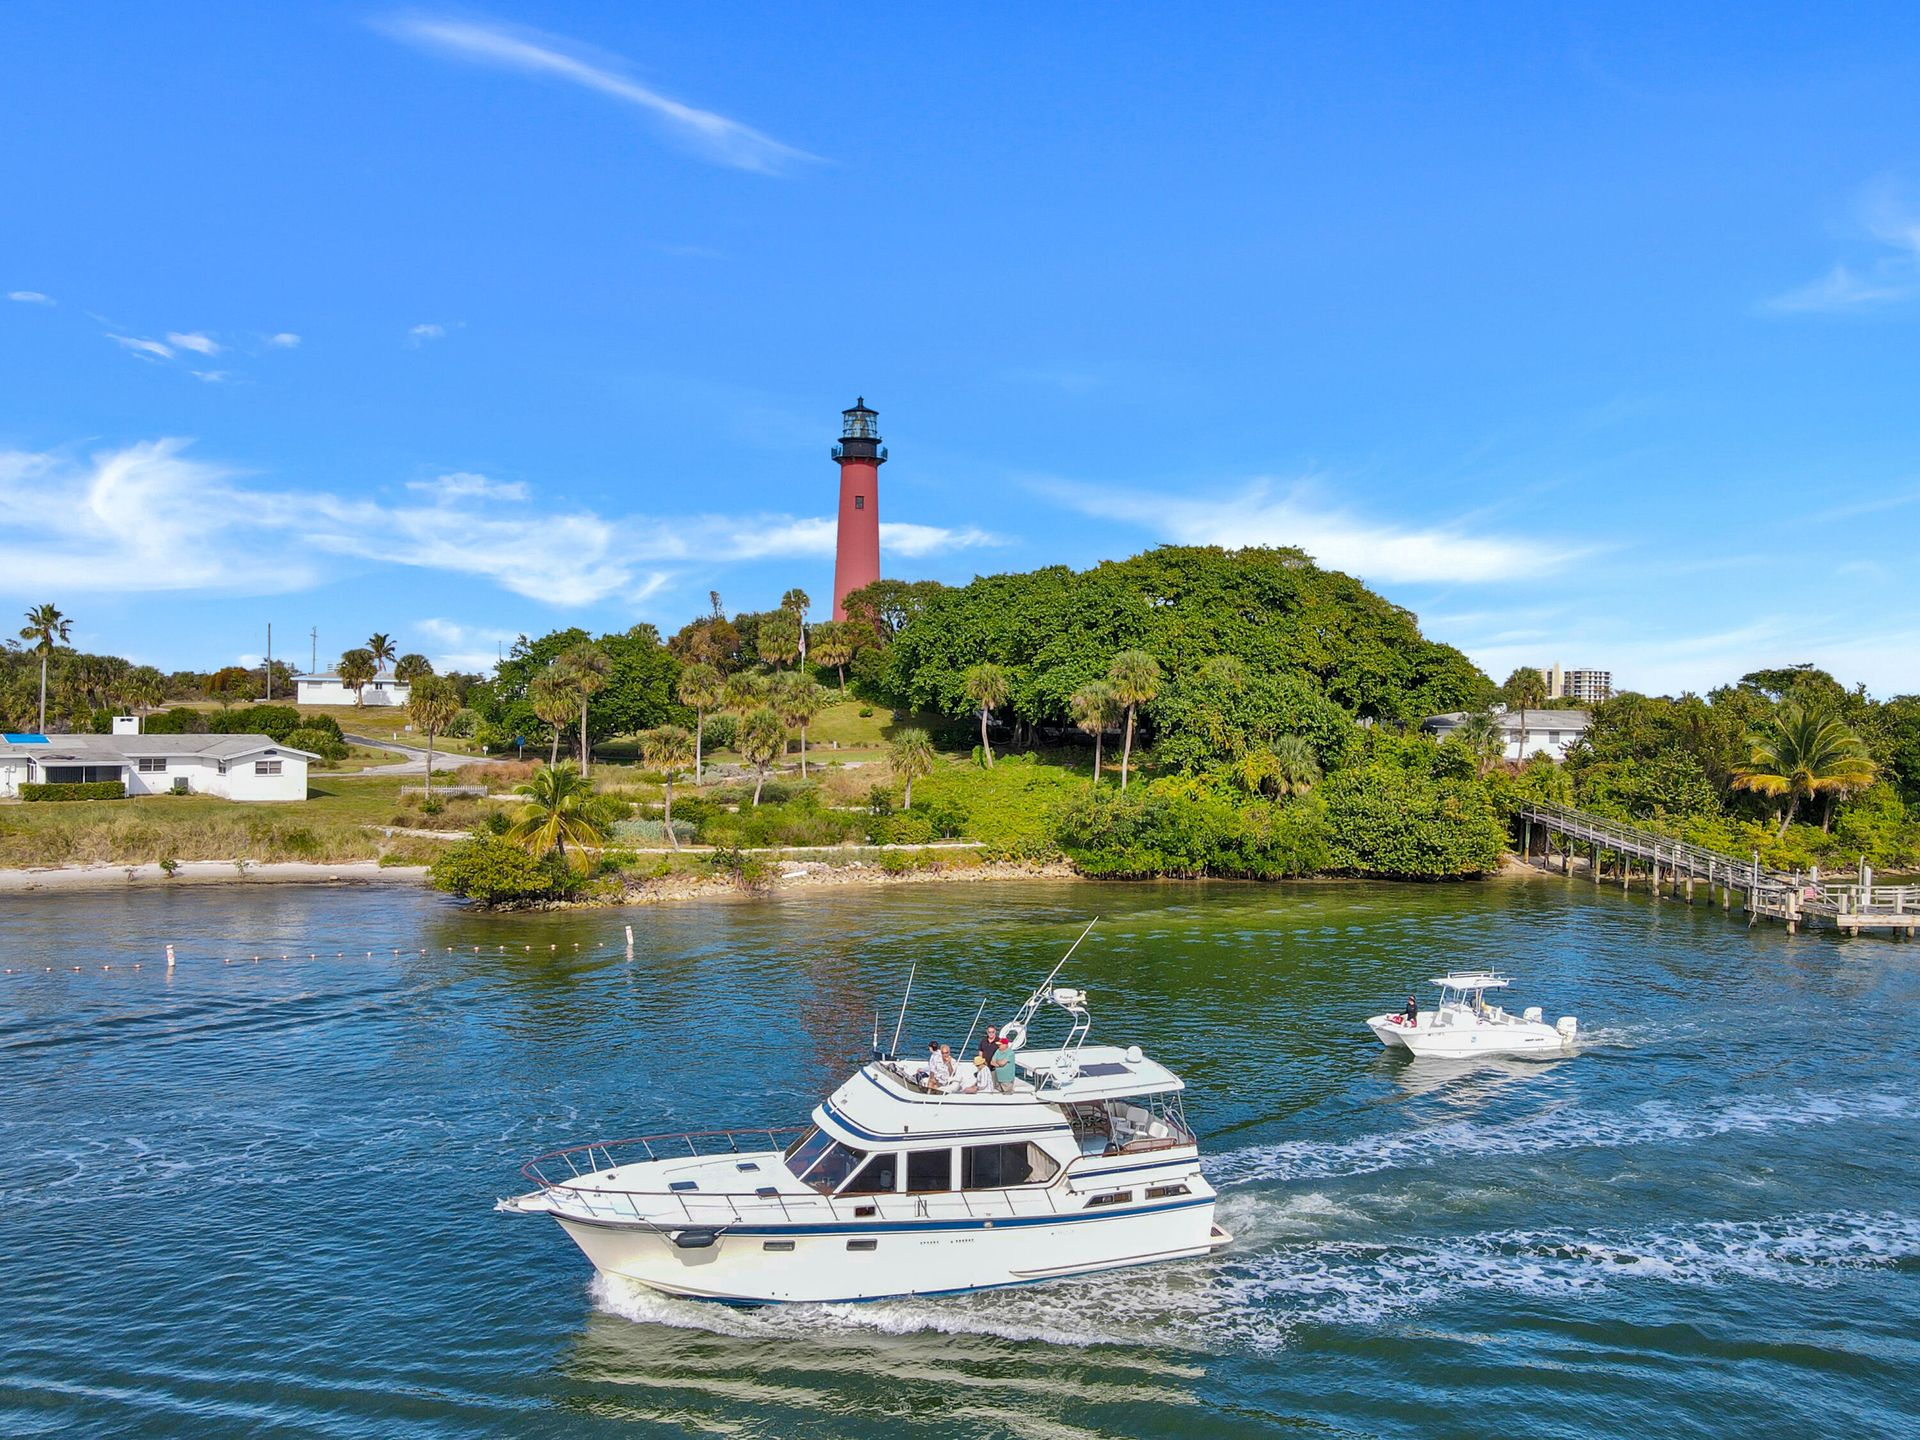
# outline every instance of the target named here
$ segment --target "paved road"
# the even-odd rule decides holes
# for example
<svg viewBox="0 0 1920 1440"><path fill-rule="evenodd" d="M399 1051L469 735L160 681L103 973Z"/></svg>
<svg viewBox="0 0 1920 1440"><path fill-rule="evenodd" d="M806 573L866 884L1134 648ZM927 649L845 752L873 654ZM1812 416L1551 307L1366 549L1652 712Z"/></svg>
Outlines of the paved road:
<svg viewBox="0 0 1920 1440"><path fill-rule="evenodd" d="M415 747L347 732L344 737L349 743L396 753L405 758L393 764L376 767L360 773L387 776L426 775L427 750L423 747ZM505 757L484 757L435 749L433 760L435 773L453 770L465 764L500 764Z"/></svg>

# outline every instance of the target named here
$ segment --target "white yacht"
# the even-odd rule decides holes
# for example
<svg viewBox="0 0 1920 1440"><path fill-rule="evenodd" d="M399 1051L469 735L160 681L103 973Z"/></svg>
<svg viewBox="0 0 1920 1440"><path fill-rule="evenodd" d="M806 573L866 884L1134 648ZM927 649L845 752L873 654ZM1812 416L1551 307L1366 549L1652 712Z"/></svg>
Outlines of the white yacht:
<svg viewBox="0 0 1920 1440"><path fill-rule="evenodd" d="M742 1304L845 1301L969 1291L1212 1253L1231 1238L1213 1222L1216 1193L1200 1173L1197 1143L1182 1113L1183 1080L1136 1048L1089 1045L1087 997L1078 990L1051 987L1052 975L1008 1026L1018 1075L1010 1092L930 1091L927 1063L875 1056L812 1112L811 1125L791 1130L708 1131L585 1145L540 1156L521 1171L536 1187L497 1206L512 1213L551 1215L601 1272L674 1295ZM1033 1015L1048 1003L1067 1014L1069 1034L1052 1049L1024 1048Z"/></svg>
<svg viewBox="0 0 1920 1440"><path fill-rule="evenodd" d="M1436 977L1430 982L1441 989L1440 999L1434 1010L1416 1010L1412 1017L1400 1011L1374 1016L1366 1024L1387 1048L1401 1048L1423 1057L1461 1057L1485 1054L1552 1053L1571 1048L1578 1028L1575 1016L1561 1016L1554 1025L1545 1024L1540 1007L1528 1007L1518 1016L1486 1001L1486 992L1507 988L1511 981L1495 973L1476 972Z"/></svg>

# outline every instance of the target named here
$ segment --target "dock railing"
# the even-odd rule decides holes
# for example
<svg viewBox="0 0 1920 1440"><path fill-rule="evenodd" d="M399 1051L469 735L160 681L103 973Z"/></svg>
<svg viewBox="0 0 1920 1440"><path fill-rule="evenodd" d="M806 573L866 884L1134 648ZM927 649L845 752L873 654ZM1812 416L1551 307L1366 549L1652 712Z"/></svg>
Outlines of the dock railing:
<svg viewBox="0 0 1920 1440"><path fill-rule="evenodd" d="M1591 849L1593 879L1599 880L1602 855L1612 853L1623 889L1631 883L1634 862L1643 864L1651 891L1657 895L1664 882L1691 901L1697 881L1721 889L1723 908L1729 908L1737 891L1750 915L1784 921L1790 930L1816 919L1853 934L1867 928L1910 936L1920 921L1920 885L1875 885L1863 860L1857 881L1840 881L1809 872L1788 872L1761 865L1757 852L1743 859L1619 820L1552 803L1525 802L1516 808L1515 817L1522 827L1522 848L1531 859L1535 826L1541 831L1550 860L1557 835L1564 873L1570 873L1575 846Z"/></svg>

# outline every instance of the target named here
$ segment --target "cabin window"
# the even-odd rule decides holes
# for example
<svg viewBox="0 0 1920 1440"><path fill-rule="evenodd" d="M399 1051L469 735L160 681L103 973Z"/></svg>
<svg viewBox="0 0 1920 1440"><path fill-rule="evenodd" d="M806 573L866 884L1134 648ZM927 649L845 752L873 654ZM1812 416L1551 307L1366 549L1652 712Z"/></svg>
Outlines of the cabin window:
<svg viewBox="0 0 1920 1440"><path fill-rule="evenodd" d="M1051 1158L1033 1144L1019 1143L968 1147L962 1153L962 1189L999 1188L1047 1181L1059 1169Z"/></svg>
<svg viewBox="0 0 1920 1440"><path fill-rule="evenodd" d="M147 774L154 773L164 773L167 768L167 757L140 757L137 762L137 769L139 773Z"/></svg>
<svg viewBox="0 0 1920 1440"><path fill-rule="evenodd" d="M795 1242L791 1240L768 1240L763 1243L763 1250L771 1252L792 1252L795 1248Z"/></svg>
<svg viewBox="0 0 1920 1440"><path fill-rule="evenodd" d="M909 1152L907 1156L906 1187L909 1192L938 1192L952 1189L952 1150L938 1150Z"/></svg>
<svg viewBox="0 0 1920 1440"><path fill-rule="evenodd" d="M865 1152L831 1141L816 1163L802 1177L820 1193L830 1194L846 1181L867 1157Z"/></svg>
<svg viewBox="0 0 1920 1440"><path fill-rule="evenodd" d="M871 1155L859 1170L837 1193L844 1195L863 1195L891 1193L897 1189L898 1155L892 1151Z"/></svg>
<svg viewBox="0 0 1920 1440"><path fill-rule="evenodd" d="M1134 1191L1123 1191L1109 1192L1089 1197L1086 1203L1086 1208L1093 1208L1118 1205L1131 1202L1134 1197Z"/></svg>
<svg viewBox="0 0 1920 1440"><path fill-rule="evenodd" d="M670 1182L669 1190L673 1192L680 1192L695 1191L699 1188L697 1182L688 1180Z"/></svg>
<svg viewBox="0 0 1920 1440"><path fill-rule="evenodd" d="M1145 1198L1149 1200L1161 1199L1185 1196L1191 1193L1189 1187L1184 1184L1166 1184L1168 1185L1152 1186L1145 1191Z"/></svg>
<svg viewBox="0 0 1920 1440"><path fill-rule="evenodd" d="M846 1242L846 1248L850 1251L873 1251L877 1249L877 1239L854 1239Z"/></svg>

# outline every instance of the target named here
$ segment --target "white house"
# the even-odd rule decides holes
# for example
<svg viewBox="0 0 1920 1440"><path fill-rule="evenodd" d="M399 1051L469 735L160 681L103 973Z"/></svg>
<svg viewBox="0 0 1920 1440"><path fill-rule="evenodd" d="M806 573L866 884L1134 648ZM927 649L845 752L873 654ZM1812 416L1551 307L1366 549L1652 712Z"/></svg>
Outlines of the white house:
<svg viewBox="0 0 1920 1440"><path fill-rule="evenodd" d="M1517 762L1543 752L1559 762L1583 736L1590 723L1590 712L1570 709L1535 709L1505 710L1495 709L1494 716L1501 728L1504 758ZM1462 726L1470 716L1465 712L1452 712L1429 717L1421 723L1421 729L1441 741Z"/></svg>
<svg viewBox="0 0 1920 1440"><path fill-rule="evenodd" d="M128 796L180 793L207 794L238 801L306 800L308 763L318 757L257 734L116 735L8 734L0 737L0 796L16 796L23 784L124 781Z"/></svg>
<svg viewBox="0 0 1920 1440"><path fill-rule="evenodd" d="M352 706L356 704L355 692L343 683L337 674L296 675L296 703L301 705ZM358 702L366 706L404 706L410 697L410 682L397 679L390 674L382 674L365 686Z"/></svg>

